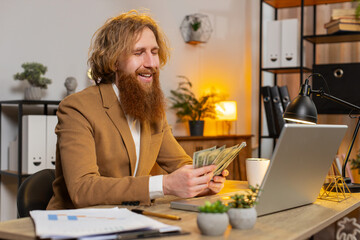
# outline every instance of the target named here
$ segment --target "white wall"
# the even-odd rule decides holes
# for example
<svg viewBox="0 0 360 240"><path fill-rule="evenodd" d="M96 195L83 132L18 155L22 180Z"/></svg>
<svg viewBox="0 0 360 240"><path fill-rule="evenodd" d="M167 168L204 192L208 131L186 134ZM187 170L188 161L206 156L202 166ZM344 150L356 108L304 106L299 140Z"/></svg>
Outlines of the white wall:
<svg viewBox="0 0 360 240"><path fill-rule="evenodd" d="M109 18L115 16L119 13L132 9L148 8L168 36L172 49L172 56L168 65L163 68L160 79L165 95L169 96L170 89L176 88L178 80L176 75L184 75L190 78L194 85L195 92L199 94L211 88L215 88L222 93L228 94L228 100L236 100L238 104L238 120L233 125L233 133L240 134L256 134L257 120L257 85L258 69L258 37L259 5L258 1L240 0L136 0L62 0L0 0L0 30L1 34L0 43L0 100L23 99L24 82L13 80L13 75L21 70L21 63L33 61L42 63L48 67L48 72L45 76L53 80L43 99L54 100L62 99L66 91L64 84L65 77L72 76L78 80L78 91L92 84L86 76L87 68L87 54L92 34ZM179 28L184 16L194 13L206 13L210 18L213 30L209 43L194 46L184 43ZM3 139L12 139L16 134L16 127L12 126L11 131L2 132L3 137L2 146L2 170L7 167L7 159L6 150L9 143ZM174 135L188 135L188 130L185 124L176 122L176 118L173 112L168 111L168 123L173 126ZM1 187L1 220L14 218L15 215L4 214L4 209L10 205L6 188ZM221 134L218 124L210 120L205 130L206 135Z"/></svg>

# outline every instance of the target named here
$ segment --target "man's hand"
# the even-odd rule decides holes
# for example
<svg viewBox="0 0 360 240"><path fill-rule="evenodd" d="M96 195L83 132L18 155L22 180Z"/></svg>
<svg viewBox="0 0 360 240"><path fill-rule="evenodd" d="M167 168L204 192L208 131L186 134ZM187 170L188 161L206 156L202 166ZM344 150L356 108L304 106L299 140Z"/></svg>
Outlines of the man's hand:
<svg viewBox="0 0 360 240"><path fill-rule="evenodd" d="M208 185L209 187L199 194L196 196L201 196L215 194L221 191L224 186L225 180L226 182L226 178L229 174L229 171L225 169L226 170L223 170L222 174L218 176L214 176L212 180L210 181Z"/></svg>
<svg viewBox="0 0 360 240"><path fill-rule="evenodd" d="M209 188L209 183L213 176L213 172L216 168L215 164L199 168L194 169L192 165L185 165L172 173L168 175L164 175L163 182L163 191L165 195L174 195L183 198L187 198L196 196L205 191ZM212 188L210 188L215 190L219 188L219 184L224 184L221 179L225 177L217 176L216 182L212 183Z"/></svg>
<svg viewBox="0 0 360 240"><path fill-rule="evenodd" d="M213 180L209 182L209 189L211 192L211 194L215 194L221 191L221 190L224 186L225 181L227 176L229 175L229 171L225 169L220 176L214 176Z"/></svg>

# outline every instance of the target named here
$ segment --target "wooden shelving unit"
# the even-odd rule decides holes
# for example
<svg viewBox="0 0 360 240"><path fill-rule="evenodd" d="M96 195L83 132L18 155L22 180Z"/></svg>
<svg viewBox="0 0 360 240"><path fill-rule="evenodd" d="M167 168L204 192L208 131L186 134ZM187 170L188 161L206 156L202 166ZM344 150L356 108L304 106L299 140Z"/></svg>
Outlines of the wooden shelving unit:
<svg viewBox="0 0 360 240"><path fill-rule="evenodd" d="M262 135L262 98L260 92L263 82L263 78L262 76L263 72L269 72L274 74L274 85L277 85L277 74L283 74L298 73L300 76L299 83L303 84L302 74L308 72L312 72L312 69L303 66L303 62L304 40L313 43L313 62L315 65L316 48L316 44L329 44L334 43L355 42L360 41L360 33L356 32L340 33L329 35L324 34L318 35L316 33L316 13L317 11L316 6L322 4L330 4L347 2L351 2L351 0L260 0L260 45L259 58L260 62L259 81L259 122L258 126L259 130L258 135L258 156L261 157L261 143L263 138L273 139L273 146L275 147L276 140L278 136L271 137ZM263 68L262 58L263 52L263 48L262 44L263 38L263 4L267 4L275 9L275 20L277 20L278 9L299 7L301 11L300 19L300 66L293 68ZM312 6L314 14L313 19L313 35L309 36L304 36L304 8L307 6Z"/></svg>

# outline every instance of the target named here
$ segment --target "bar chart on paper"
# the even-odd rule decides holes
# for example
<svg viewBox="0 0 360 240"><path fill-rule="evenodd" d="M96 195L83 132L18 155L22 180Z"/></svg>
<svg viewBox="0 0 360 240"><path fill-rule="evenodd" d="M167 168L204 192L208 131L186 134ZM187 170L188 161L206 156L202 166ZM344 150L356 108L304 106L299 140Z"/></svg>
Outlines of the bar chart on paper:
<svg viewBox="0 0 360 240"><path fill-rule="evenodd" d="M180 227L167 225L145 216L134 213L124 208L113 208L109 209L78 209L72 210L36 211L31 211L30 214L35 224L36 235L41 238L77 238L87 236L100 235L124 232L125 231L129 231L157 229L161 232L172 231L180 231Z"/></svg>

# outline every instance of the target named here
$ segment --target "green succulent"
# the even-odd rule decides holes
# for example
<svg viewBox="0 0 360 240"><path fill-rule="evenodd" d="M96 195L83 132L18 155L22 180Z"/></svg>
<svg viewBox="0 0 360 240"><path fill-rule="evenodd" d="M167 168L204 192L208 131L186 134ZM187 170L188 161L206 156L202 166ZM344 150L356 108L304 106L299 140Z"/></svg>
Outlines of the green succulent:
<svg viewBox="0 0 360 240"><path fill-rule="evenodd" d="M39 63L33 62L29 63L25 63L20 66L25 70L23 72L14 74L14 79L17 80L26 80L28 81L30 85L42 88L47 88L47 85L51 83L51 80L47 78L40 76L43 75L47 72L47 67Z"/></svg>
<svg viewBox="0 0 360 240"><path fill-rule="evenodd" d="M250 193L248 190L246 194L236 194L233 196L231 196L231 199L235 200L228 205L232 208L251 208L258 203L257 200L258 193L260 190L258 185L255 187L249 185Z"/></svg>
<svg viewBox="0 0 360 240"><path fill-rule="evenodd" d="M228 211L229 207L225 205L219 200L213 203L208 202L210 201L206 201L204 205L199 207L199 212L208 213L224 213Z"/></svg>

